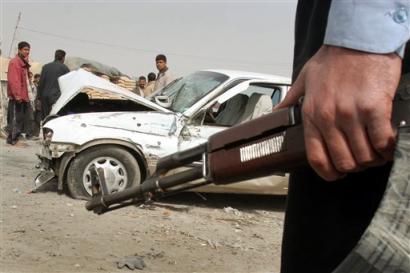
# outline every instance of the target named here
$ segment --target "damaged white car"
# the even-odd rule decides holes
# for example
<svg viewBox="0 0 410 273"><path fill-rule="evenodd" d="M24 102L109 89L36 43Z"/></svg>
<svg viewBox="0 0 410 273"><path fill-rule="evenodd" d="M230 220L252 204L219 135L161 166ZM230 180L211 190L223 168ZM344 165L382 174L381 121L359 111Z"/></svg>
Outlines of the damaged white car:
<svg viewBox="0 0 410 273"><path fill-rule="evenodd" d="M82 199L89 199L91 194L90 166L95 166L104 169L109 192L120 191L142 182L152 174L160 157L196 146L207 141L209 136L226 128L271 112L273 106L282 100L289 88L290 80L285 77L244 72L220 70L211 70L199 71L176 80L151 99L156 103L138 96L88 72L80 69L58 78L62 94L44 123L42 148L39 155L41 172L35 179L36 188L57 177L59 192L67 188L72 197ZM287 194L287 177L284 173L273 176L224 186L211 186L195 190L202 191L265 194Z"/></svg>

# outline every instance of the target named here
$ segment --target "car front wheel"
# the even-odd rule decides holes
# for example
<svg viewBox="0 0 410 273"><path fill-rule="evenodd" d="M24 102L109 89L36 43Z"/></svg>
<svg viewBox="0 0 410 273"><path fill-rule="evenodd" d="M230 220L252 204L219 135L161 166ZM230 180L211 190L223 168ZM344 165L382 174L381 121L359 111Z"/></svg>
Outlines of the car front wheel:
<svg viewBox="0 0 410 273"><path fill-rule="evenodd" d="M122 148L115 146L97 146L86 150L77 155L74 159L68 170L67 177L67 184L69 192L73 198L78 199L91 200L91 180L90 169L93 165L97 168L102 168L104 171L107 188L110 193L118 192L137 184L141 183L141 171L137 161L129 152Z"/></svg>

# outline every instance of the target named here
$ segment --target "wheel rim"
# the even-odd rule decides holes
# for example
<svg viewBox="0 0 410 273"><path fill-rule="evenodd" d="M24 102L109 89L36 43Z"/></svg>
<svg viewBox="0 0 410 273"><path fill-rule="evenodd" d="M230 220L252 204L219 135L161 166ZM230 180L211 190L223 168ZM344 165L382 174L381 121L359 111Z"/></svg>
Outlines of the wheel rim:
<svg viewBox="0 0 410 273"><path fill-rule="evenodd" d="M84 170L83 175L83 184L84 188L90 196L92 194L91 189L91 180L90 169L93 165L97 168L101 168L104 170L105 178L107 185L108 193L112 193L124 190L128 184L128 178L127 171L124 165L118 160L112 157L98 157L93 160L88 164Z"/></svg>

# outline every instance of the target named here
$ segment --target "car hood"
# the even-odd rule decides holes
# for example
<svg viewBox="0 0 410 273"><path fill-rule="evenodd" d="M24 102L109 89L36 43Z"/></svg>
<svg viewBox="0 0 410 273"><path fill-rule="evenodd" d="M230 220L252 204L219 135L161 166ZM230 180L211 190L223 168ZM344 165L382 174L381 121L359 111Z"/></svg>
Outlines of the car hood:
<svg viewBox="0 0 410 273"><path fill-rule="evenodd" d="M125 132L139 133L162 136L168 136L174 133L177 129L177 116L172 113L148 112L106 112L102 113L89 113L68 115L53 119L46 123L43 127L48 128L54 131L53 141L62 142L71 142L72 137L69 135L72 134L74 138L86 134L92 134L95 138L104 137L110 137L105 134L107 133L120 135ZM71 130L66 130L66 128L71 128ZM62 135L57 135L62 132Z"/></svg>
<svg viewBox="0 0 410 273"><path fill-rule="evenodd" d="M152 102L137 95L130 91L112 83L107 80L97 76L87 71L82 69L78 69L60 77L58 80L61 92L61 95L52 108L50 115L54 115L58 113L64 106L86 87L91 88L97 88L101 90L107 91L109 93L118 95L123 98L133 101L150 108L150 109L162 112L172 112Z"/></svg>

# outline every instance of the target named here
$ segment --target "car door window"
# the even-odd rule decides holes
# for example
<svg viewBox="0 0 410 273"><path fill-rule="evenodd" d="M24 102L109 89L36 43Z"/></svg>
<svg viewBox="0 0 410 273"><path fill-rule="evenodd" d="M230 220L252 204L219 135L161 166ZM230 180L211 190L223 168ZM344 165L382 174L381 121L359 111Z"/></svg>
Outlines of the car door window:
<svg viewBox="0 0 410 273"><path fill-rule="evenodd" d="M205 113L207 113L205 117L204 124L208 125L223 126L232 126L246 121L251 120L271 112L273 107L280 102L281 94L281 90L280 86L275 86L267 84L251 84L247 89L234 96L221 104L217 102Z"/></svg>

